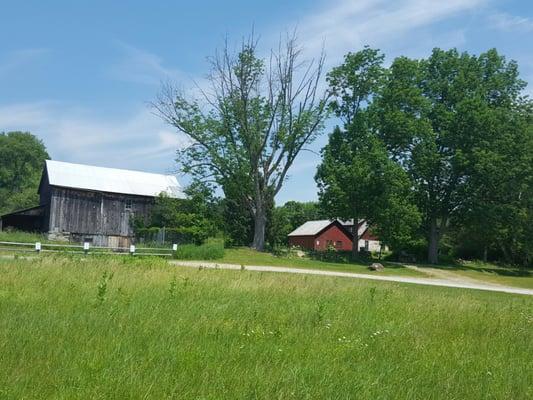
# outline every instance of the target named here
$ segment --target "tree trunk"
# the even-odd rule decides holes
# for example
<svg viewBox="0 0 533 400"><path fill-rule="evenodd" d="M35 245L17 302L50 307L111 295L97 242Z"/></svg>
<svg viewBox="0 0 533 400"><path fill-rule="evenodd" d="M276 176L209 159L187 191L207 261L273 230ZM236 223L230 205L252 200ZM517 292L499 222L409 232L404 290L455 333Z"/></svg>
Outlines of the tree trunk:
<svg viewBox="0 0 533 400"><path fill-rule="evenodd" d="M483 262L485 262L486 263L488 259L488 249L486 244L485 243L483 250Z"/></svg>
<svg viewBox="0 0 533 400"><path fill-rule="evenodd" d="M254 236L252 246L255 250L263 251L265 246L265 238L266 216L266 210L261 206L257 208L254 217Z"/></svg>
<svg viewBox="0 0 533 400"><path fill-rule="evenodd" d="M500 247L503 253L505 261L507 264L511 264L512 263L512 259L510 254L506 246L502 243L501 245L500 243Z"/></svg>
<svg viewBox="0 0 533 400"><path fill-rule="evenodd" d="M359 254L359 246L358 241L359 243L358 224L358 219L354 218L353 238L352 241L352 256L354 259L358 258Z"/></svg>
<svg viewBox="0 0 533 400"><path fill-rule="evenodd" d="M428 253L428 262L432 264L438 264L438 254L439 236L439 232L437 224L437 220L436 217L432 217L430 224L429 240Z"/></svg>

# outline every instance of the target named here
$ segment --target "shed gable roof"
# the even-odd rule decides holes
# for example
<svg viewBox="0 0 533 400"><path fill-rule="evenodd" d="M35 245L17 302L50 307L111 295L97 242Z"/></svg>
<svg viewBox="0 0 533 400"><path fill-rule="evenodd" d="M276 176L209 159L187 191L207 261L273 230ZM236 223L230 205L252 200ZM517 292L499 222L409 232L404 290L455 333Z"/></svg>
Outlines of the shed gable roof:
<svg viewBox="0 0 533 400"><path fill-rule="evenodd" d="M313 236L317 234L332 223L334 221L328 220L318 220L314 221L308 221L303 224L287 235L290 236Z"/></svg>
<svg viewBox="0 0 533 400"><path fill-rule="evenodd" d="M154 197L162 193L174 198L183 198L184 194L175 176L120 169L93 166L63 162L58 161L46 160L46 168L49 184L55 186L78 189L143 196Z"/></svg>
<svg viewBox="0 0 533 400"><path fill-rule="evenodd" d="M322 220L308 221L303 224L292 232L287 235L290 236L316 236L320 234L327 229L334 225L338 227L348 238L352 239L352 234L342 223L335 219L336 220Z"/></svg>

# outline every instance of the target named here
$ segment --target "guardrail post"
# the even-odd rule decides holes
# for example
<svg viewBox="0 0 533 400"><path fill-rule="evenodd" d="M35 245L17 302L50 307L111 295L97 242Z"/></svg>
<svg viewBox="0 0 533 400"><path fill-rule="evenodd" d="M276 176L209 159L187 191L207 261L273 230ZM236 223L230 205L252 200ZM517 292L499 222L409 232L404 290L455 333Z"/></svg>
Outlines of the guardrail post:
<svg viewBox="0 0 533 400"><path fill-rule="evenodd" d="M36 242L35 245L35 251L38 253L42 252L41 251L42 245L41 247L41 242Z"/></svg>
<svg viewBox="0 0 533 400"><path fill-rule="evenodd" d="M131 256L135 255L135 245L130 245L130 249L129 252L130 250L130 255L133 255Z"/></svg>
<svg viewBox="0 0 533 400"><path fill-rule="evenodd" d="M90 243L88 242L84 242L83 245L83 249L85 254L88 254L90 247Z"/></svg>

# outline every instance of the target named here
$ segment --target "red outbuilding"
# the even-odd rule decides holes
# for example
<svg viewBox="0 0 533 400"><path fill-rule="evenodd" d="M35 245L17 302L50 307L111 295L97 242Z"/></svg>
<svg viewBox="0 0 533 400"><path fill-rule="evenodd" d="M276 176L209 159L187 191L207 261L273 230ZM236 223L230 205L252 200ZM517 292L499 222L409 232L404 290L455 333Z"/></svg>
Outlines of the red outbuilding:
<svg viewBox="0 0 533 400"><path fill-rule="evenodd" d="M319 220L317 221L308 221L289 234L288 237L290 246L297 246L303 249L318 251L322 251L326 250L331 246L337 250L348 251L352 250L352 234L346 227L337 220Z"/></svg>

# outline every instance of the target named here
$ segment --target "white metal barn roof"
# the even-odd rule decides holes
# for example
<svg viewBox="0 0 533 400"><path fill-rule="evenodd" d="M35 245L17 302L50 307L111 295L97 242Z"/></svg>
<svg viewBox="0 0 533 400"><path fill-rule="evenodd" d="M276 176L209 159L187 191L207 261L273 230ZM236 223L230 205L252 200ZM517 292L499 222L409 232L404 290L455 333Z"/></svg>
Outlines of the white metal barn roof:
<svg viewBox="0 0 533 400"><path fill-rule="evenodd" d="M175 198L183 198L184 194L175 176L120 169L100 167L56 161L46 160L46 168L50 185L71 188L125 194L156 197L161 193L165 193L169 196Z"/></svg>
<svg viewBox="0 0 533 400"><path fill-rule="evenodd" d="M320 232L323 229L332 223L334 221L328 220L317 220L313 221L308 221L291 232L288 236L313 236Z"/></svg>

